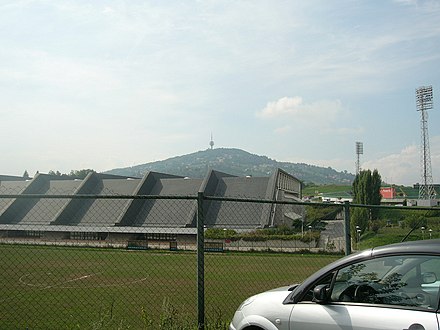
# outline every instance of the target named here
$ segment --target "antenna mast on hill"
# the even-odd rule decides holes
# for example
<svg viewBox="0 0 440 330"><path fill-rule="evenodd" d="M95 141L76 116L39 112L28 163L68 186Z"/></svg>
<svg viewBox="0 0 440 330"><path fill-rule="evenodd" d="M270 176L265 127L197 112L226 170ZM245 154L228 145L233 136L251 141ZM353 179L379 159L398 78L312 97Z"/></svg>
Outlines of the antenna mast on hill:
<svg viewBox="0 0 440 330"><path fill-rule="evenodd" d="M211 139L209 144L211 149L212 150L214 146L213 136L211 132Z"/></svg>
<svg viewBox="0 0 440 330"><path fill-rule="evenodd" d="M357 176L360 172L360 155L363 154L363 143L361 142L356 142L356 174Z"/></svg>
<svg viewBox="0 0 440 330"><path fill-rule="evenodd" d="M416 105L417 111L420 111L421 115L421 119L420 123L421 127L421 156L420 160L421 176L421 182L419 185L419 200L424 200L430 207L431 201L435 199L436 195L433 185L430 151L429 145L428 124L428 114L426 111L433 108L433 97L432 86L423 86L416 89Z"/></svg>

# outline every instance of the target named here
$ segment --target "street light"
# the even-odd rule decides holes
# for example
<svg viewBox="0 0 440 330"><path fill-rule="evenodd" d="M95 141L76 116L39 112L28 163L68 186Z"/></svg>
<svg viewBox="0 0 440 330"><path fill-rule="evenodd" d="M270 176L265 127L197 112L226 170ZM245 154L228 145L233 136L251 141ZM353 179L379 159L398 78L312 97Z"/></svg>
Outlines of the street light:
<svg viewBox="0 0 440 330"><path fill-rule="evenodd" d="M432 239L432 229L429 229L429 238Z"/></svg>
<svg viewBox="0 0 440 330"><path fill-rule="evenodd" d="M360 236L361 230L359 225L356 225L356 233L357 235L356 238L358 242L360 240Z"/></svg>
<svg viewBox="0 0 440 330"><path fill-rule="evenodd" d="M357 249L359 249L359 245L361 233L361 230L359 225L356 225L356 241Z"/></svg>
<svg viewBox="0 0 440 330"><path fill-rule="evenodd" d="M311 248L312 234L311 235L312 227L311 225L308 226L309 232L309 238L310 236L309 245L309 249Z"/></svg>
<svg viewBox="0 0 440 330"><path fill-rule="evenodd" d="M423 225L421 228L422 233L422 237L423 241L425 238L424 233L425 235L425 228Z"/></svg>

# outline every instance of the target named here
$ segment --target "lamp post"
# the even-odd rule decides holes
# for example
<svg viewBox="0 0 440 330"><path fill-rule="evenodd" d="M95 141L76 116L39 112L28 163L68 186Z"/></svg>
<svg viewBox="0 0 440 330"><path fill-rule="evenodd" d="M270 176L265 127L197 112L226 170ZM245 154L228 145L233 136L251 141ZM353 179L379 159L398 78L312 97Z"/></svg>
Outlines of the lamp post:
<svg viewBox="0 0 440 330"><path fill-rule="evenodd" d="M311 232L312 230L312 226L310 225L308 226L309 232L309 238L310 236L309 245L309 251L311 247L312 236Z"/></svg>
<svg viewBox="0 0 440 330"><path fill-rule="evenodd" d="M360 226L357 225L356 228L356 237L357 247L359 250L359 246L361 231Z"/></svg>
<svg viewBox="0 0 440 330"><path fill-rule="evenodd" d="M425 234L424 236L425 232L425 227L422 226L421 228L422 234L422 238L424 241L425 238Z"/></svg>

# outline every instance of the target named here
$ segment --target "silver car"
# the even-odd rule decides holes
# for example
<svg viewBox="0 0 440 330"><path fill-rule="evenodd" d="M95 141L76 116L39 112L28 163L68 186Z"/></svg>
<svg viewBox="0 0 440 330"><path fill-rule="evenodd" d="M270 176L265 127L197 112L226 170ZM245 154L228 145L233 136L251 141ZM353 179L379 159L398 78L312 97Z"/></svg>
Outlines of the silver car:
<svg viewBox="0 0 440 330"><path fill-rule="evenodd" d="M439 239L394 244L371 249L345 257L325 267L308 278L301 284L276 289L255 295L244 301L238 308L230 325L229 330L300 330L347 329L365 330L370 329L439 330L440 243Z"/></svg>

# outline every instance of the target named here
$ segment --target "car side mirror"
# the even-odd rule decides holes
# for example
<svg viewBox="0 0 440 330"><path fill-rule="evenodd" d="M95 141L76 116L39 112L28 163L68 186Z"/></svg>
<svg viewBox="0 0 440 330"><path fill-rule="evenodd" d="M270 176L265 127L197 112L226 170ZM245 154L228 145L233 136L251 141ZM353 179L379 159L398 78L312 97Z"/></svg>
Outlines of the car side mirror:
<svg viewBox="0 0 440 330"><path fill-rule="evenodd" d="M320 284L322 285L317 285L313 290L313 301L318 303L321 304L325 303L329 301L329 295L330 289L328 284Z"/></svg>
<svg viewBox="0 0 440 330"><path fill-rule="evenodd" d="M435 273L433 272L426 272L422 274L422 283L425 284L431 284L437 281L437 278Z"/></svg>

